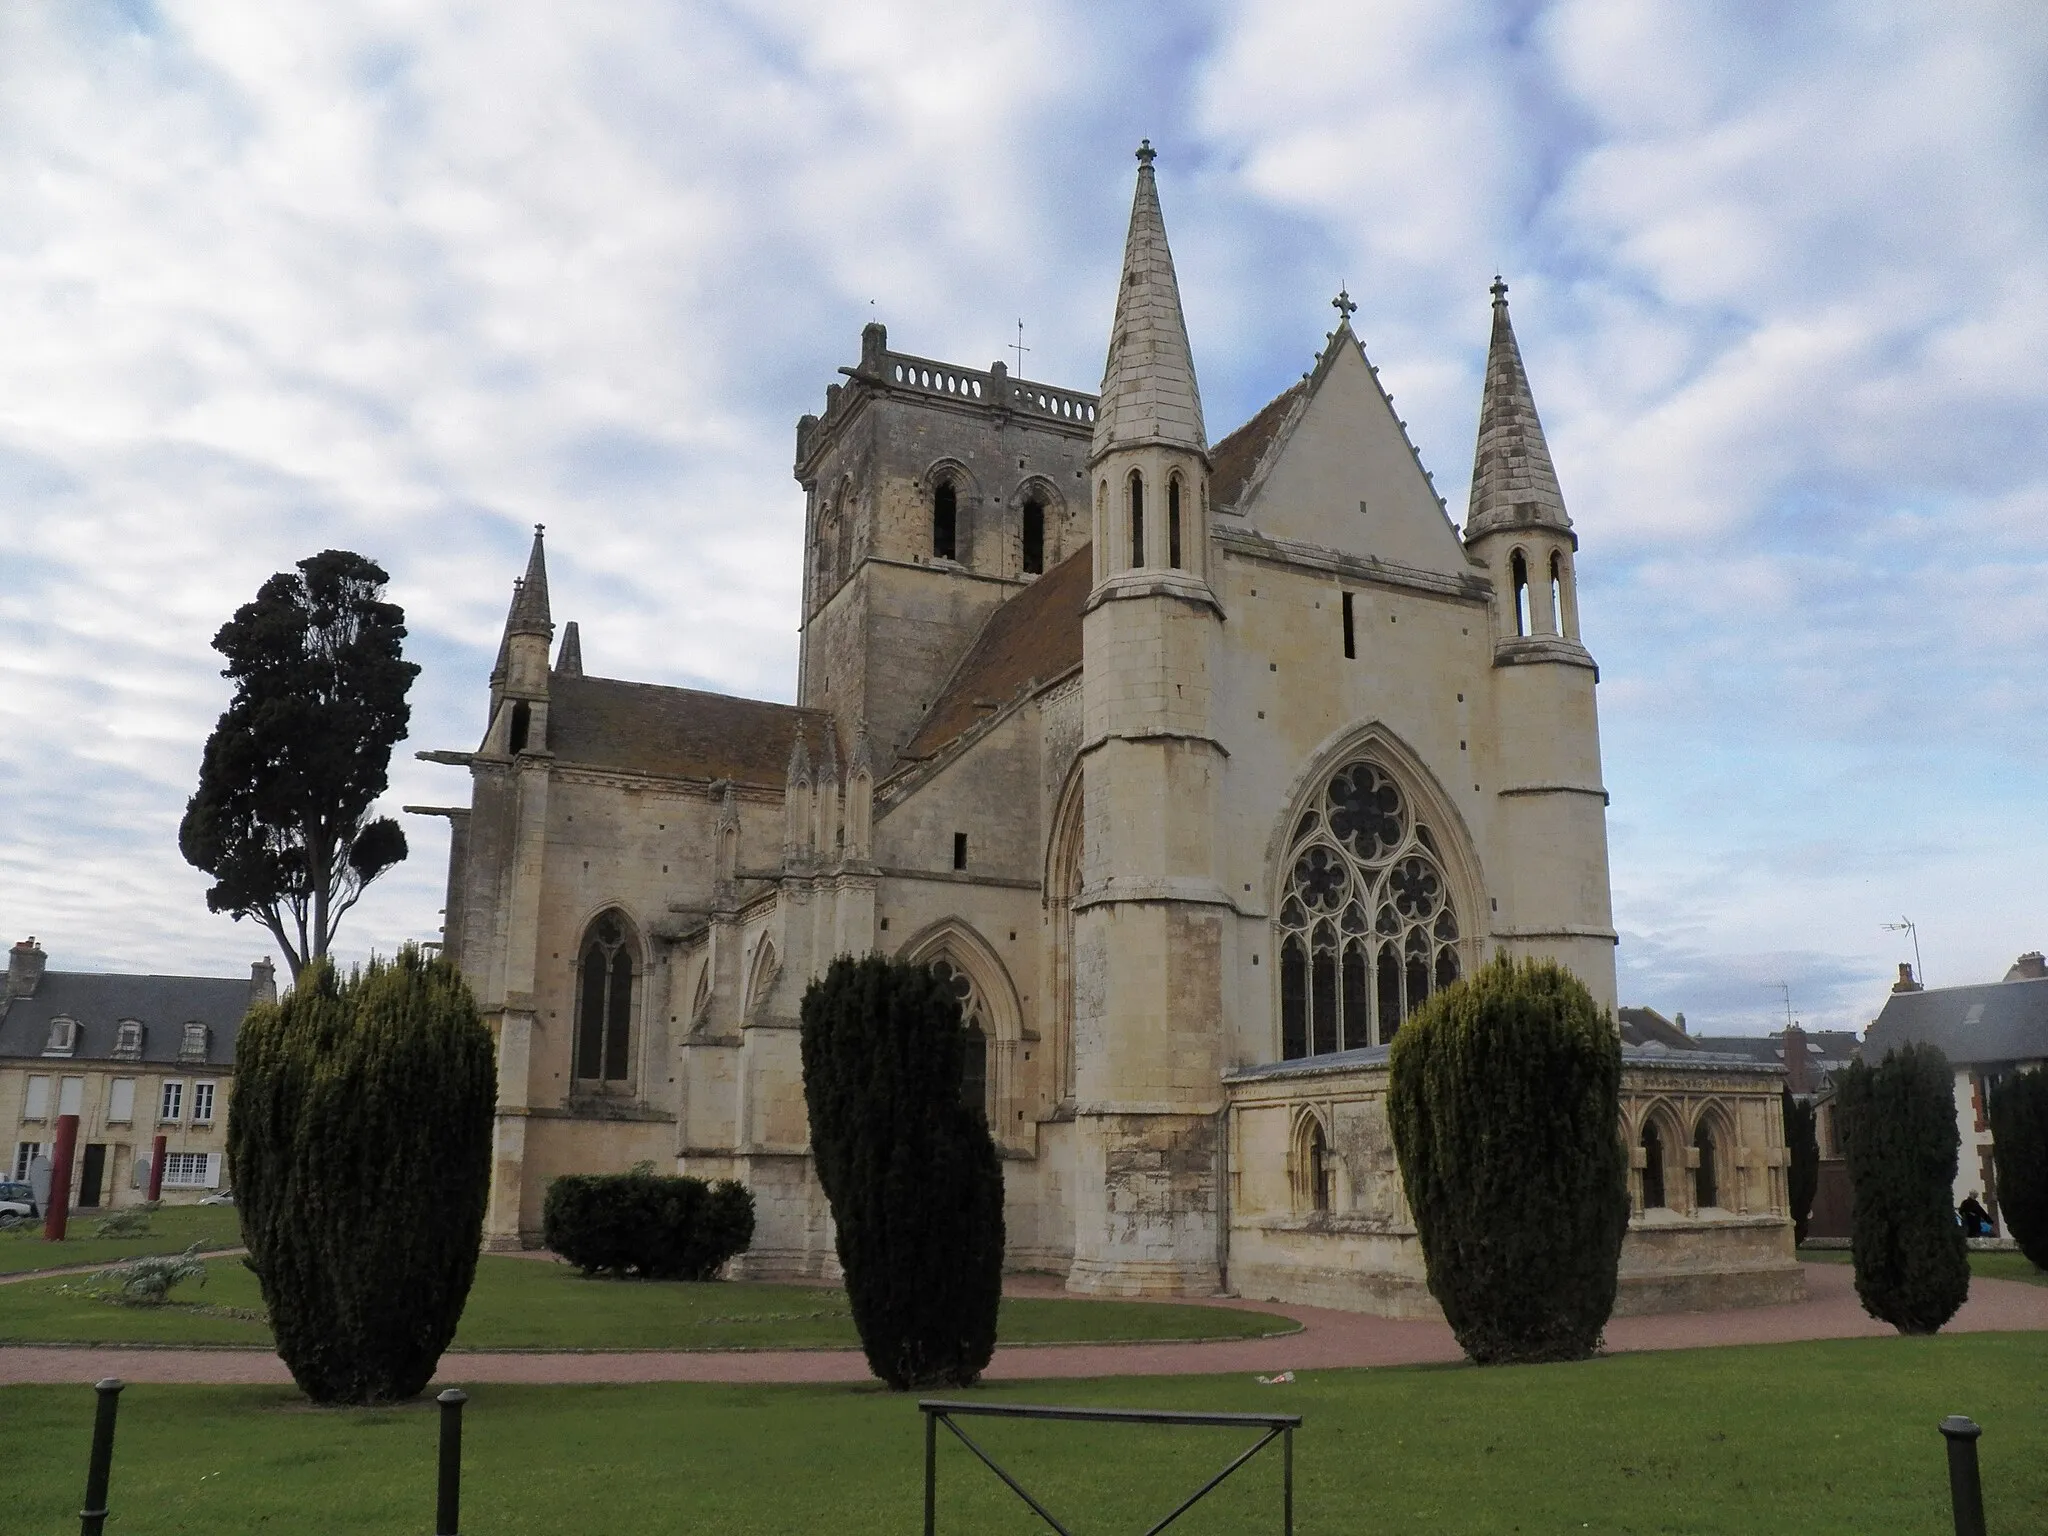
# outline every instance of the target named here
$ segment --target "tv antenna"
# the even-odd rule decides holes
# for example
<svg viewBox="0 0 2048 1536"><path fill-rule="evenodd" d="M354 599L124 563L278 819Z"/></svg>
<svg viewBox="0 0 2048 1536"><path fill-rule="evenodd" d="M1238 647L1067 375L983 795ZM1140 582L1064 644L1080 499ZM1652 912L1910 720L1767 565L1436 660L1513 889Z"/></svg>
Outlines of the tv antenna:
<svg viewBox="0 0 2048 1536"><path fill-rule="evenodd" d="M1013 350L1017 355L1016 374L1021 377L1022 369L1022 355L1032 349L1023 343L1024 323L1021 318L1016 322L1017 334L1017 341L1009 346L1008 350Z"/></svg>
<svg viewBox="0 0 2048 1536"><path fill-rule="evenodd" d="M1882 923L1880 927L1886 931L1895 932L1903 931L1908 933L1912 941L1915 957L1915 976L1923 988L1927 984L1917 938L1917 927L1911 919L1902 915L1899 921Z"/></svg>
<svg viewBox="0 0 2048 1536"><path fill-rule="evenodd" d="M1773 983L1765 983L1766 987L1781 991L1785 1007L1786 1025L1788 1029L1794 1027L1790 997L1789 983L1784 981Z"/></svg>

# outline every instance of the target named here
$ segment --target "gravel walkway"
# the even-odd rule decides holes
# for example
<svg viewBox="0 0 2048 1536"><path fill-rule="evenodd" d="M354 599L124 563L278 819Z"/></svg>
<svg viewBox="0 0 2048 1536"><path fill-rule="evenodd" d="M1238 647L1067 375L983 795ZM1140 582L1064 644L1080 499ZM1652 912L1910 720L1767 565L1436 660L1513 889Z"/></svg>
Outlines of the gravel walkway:
<svg viewBox="0 0 2048 1536"><path fill-rule="evenodd" d="M1276 1313L1300 1321L1303 1331L1277 1338L1189 1343L1027 1346L999 1349L987 1376L1002 1380L1082 1378L1126 1375L1231 1374L1452 1362L1462 1358L1447 1326L1437 1322L1394 1321L1345 1312L1247 1300L1217 1299L1206 1304ZM869 1380L866 1364L857 1350L825 1351L574 1353L452 1353L444 1357L437 1383L614 1383L680 1381L723 1383L831 1383ZM1805 1302L1763 1308L1617 1319L1606 1330L1609 1351L1642 1351L1888 1335L1893 1331L1865 1315L1854 1293L1852 1271L1845 1264L1804 1265L1809 1295ZM283 1384L290 1378L277 1357L250 1350L0 1346L0 1384L88 1382L109 1375L144 1383ZM2048 1331L2048 1286L1977 1278L1968 1301L1946 1332ZM1011 1288L1027 1294L1057 1293L1057 1285L1026 1281Z"/></svg>

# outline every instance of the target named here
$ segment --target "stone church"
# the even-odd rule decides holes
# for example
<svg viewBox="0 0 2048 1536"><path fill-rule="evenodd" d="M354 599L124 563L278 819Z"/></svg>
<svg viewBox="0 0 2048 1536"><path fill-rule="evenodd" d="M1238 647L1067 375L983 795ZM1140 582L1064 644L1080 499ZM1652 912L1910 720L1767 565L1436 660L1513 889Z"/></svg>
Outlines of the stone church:
<svg viewBox="0 0 2048 1536"><path fill-rule="evenodd" d="M1004 1162L1010 1262L1096 1294L1244 1294L1416 1316L1433 1311L1384 1116L1388 1041L1425 997L1501 952L1563 962L1611 1009L1616 985L1594 660L1580 640L1574 535L1497 280L1470 504L1462 529L1450 518L1352 326L1349 297L1310 372L1211 444L1148 147L1143 147L1100 395L894 352L880 324L796 432L795 476L806 494L801 659L794 706L585 674L576 624L556 639L541 537L512 599L479 747L425 756L469 770L469 806L425 809L453 824L444 941L475 987L498 1039L500 1088L489 1240L532 1244L552 1177L638 1163L745 1182L758 1202L748 1275L830 1275L830 1214L810 1166L797 1030L802 993L836 955L880 951L931 963L960 997L969 1046L963 1094L982 1107ZM1636 1218L1622 1258L1624 1311L1796 1297L1776 1068L1654 1045L1628 1048L1622 1133L1632 1150Z"/></svg>

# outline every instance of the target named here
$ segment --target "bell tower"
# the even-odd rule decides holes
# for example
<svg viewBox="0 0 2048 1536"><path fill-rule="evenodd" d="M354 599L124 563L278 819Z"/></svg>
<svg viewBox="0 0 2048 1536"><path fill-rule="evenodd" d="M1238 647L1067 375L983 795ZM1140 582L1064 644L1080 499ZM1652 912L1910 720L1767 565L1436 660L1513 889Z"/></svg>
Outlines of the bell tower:
<svg viewBox="0 0 2048 1536"><path fill-rule="evenodd" d="M1083 617L1083 844L1081 889L1075 900L1075 1090L1078 1145L1072 1290L1121 1294L1208 1293L1219 1281L1223 946L1228 901L1216 877L1214 839L1225 758L1211 724L1222 614L1209 580L1208 454L1197 384L1147 141L1138 151L1139 168L1115 317L1088 464L1093 530L1093 584Z"/></svg>

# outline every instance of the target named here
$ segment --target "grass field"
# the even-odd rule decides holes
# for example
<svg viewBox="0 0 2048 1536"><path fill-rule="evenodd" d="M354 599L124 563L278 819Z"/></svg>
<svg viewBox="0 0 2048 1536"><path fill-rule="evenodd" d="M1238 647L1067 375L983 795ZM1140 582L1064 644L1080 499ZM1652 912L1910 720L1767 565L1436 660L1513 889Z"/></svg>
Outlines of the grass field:
<svg viewBox="0 0 2048 1536"><path fill-rule="evenodd" d="M1973 1277L2007 1280L2016 1280L2039 1285L2048 1285L2048 1273L2037 1268L2022 1254L2017 1252L1972 1250L1968 1256ZM1847 1249L1823 1249L1801 1248L1798 1257L1803 1261L1837 1263L1846 1265L1853 1262Z"/></svg>
<svg viewBox="0 0 2048 1536"><path fill-rule="evenodd" d="M818 1287L733 1283L695 1284L584 1279L567 1266L514 1258L484 1257L454 1346L458 1349L677 1349L853 1347L858 1341L843 1291ZM151 1308L118 1306L98 1298L85 1277L24 1281L0 1287L0 1342L163 1343L270 1347L258 1285L238 1257L209 1261L206 1283L185 1282L168 1305ZM999 1336L1008 1344L1256 1337L1295 1330L1292 1321L1269 1314L1194 1306L1039 1298L1008 1298L1003 1302Z"/></svg>
<svg viewBox="0 0 2048 1536"><path fill-rule="evenodd" d="M1306 1419L1296 1443L1297 1529L1304 1533L1458 1532L1723 1533L1938 1533L1950 1529L1940 1417L1964 1411L1979 1419L1990 1530L2003 1536L2048 1529L2048 1334L1862 1340L1614 1357L1577 1365L1480 1370L1466 1367L1313 1373L1286 1387L1260 1387L1246 1377L1035 1383L976 1390L982 1400L1298 1412ZM918 1528L922 1436L914 1401L875 1389L681 1386L476 1388L466 1413L464 1528L506 1536L716 1531L725 1536L898 1533ZM286 1389L131 1387L123 1397L112 1490L113 1528L138 1536L266 1529L405 1534L430 1528L436 1431L432 1409L313 1411ZM968 1429L1076 1528L1089 1532L1143 1529L1249 1440L1235 1432L976 1421ZM11 1474L0 1488L0 1526L26 1536L74 1529L90 1431L92 1393L80 1388L0 1388ZM1043 1529L962 1448L942 1436L940 1530L998 1536ZM1175 1527L1176 1535L1277 1529L1277 1445Z"/></svg>
<svg viewBox="0 0 2048 1536"><path fill-rule="evenodd" d="M102 1239L91 1236L98 1215L90 1212L72 1212L66 1242L50 1243L42 1238L40 1224L0 1232L0 1274L110 1262L141 1255L180 1251L197 1240L204 1250L238 1247L241 1241L236 1210L232 1207L179 1206L162 1208L151 1214L150 1234L142 1238Z"/></svg>

